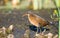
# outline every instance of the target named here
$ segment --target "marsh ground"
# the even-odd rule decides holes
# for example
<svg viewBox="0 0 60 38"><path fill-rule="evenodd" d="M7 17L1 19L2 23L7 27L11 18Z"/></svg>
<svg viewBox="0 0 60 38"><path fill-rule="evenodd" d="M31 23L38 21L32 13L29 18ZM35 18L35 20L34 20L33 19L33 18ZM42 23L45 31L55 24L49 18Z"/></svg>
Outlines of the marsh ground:
<svg viewBox="0 0 60 38"><path fill-rule="evenodd" d="M3 10L0 10L0 27L4 26L7 27L12 24L14 25L14 28L13 33L15 36L15 38L20 38L24 36L22 35L26 32L24 31L28 28L27 24L28 26L30 24L27 18L28 17L24 17L23 19L22 15L28 11L32 11L32 13L36 14L49 21L52 21L55 25L57 27L54 27L54 25L51 26L50 31L49 31L45 33L52 32L53 34L57 34L58 32L58 28L57 30L58 25L58 21L54 22L50 17L50 16L53 12L53 9L44 9L36 11L32 10L19 10L15 9L13 10L5 10L7 11ZM32 35L33 36L35 32L31 31L31 37L32 38L33 38Z"/></svg>

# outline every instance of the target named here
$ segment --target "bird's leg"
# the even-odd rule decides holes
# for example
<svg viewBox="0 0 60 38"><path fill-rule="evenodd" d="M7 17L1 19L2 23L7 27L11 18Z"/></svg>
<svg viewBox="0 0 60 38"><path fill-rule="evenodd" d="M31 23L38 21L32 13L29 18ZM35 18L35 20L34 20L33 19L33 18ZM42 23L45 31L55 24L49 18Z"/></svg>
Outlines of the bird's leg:
<svg viewBox="0 0 60 38"><path fill-rule="evenodd" d="M42 33L43 36L46 31L46 28Z"/></svg>
<svg viewBox="0 0 60 38"><path fill-rule="evenodd" d="M39 28L38 26L37 29L37 33L38 35Z"/></svg>
<svg viewBox="0 0 60 38"><path fill-rule="evenodd" d="M42 27L40 27L40 33L42 33Z"/></svg>
<svg viewBox="0 0 60 38"><path fill-rule="evenodd" d="M41 27L42 28L40 25L37 27L37 31L36 36L40 35L39 34L39 30L40 28L40 33L42 33L41 29L42 31Z"/></svg>
<svg viewBox="0 0 60 38"><path fill-rule="evenodd" d="M36 37L37 36L39 35L39 27L37 27Z"/></svg>

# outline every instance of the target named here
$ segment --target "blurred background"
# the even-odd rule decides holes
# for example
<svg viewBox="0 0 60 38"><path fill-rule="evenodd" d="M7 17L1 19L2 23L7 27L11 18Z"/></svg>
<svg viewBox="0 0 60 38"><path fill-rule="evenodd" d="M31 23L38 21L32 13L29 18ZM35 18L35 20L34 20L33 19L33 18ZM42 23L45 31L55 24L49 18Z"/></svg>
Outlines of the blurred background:
<svg viewBox="0 0 60 38"><path fill-rule="evenodd" d="M7 9L5 8L10 9L14 9L12 8L21 9L28 9L26 8L31 9L35 9L33 10L38 9L43 9L41 8L47 9L56 8L56 6L57 4L57 7L60 7L59 3L60 5L60 0L0 0L0 9ZM56 3L56 4L55 4L55 3Z"/></svg>
<svg viewBox="0 0 60 38"><path fill-rule="evenodd" d="M25 30L29 27L26 25L30 25L29 21L28 21L27 17L22 18L22 16L23 14L28 12L29 11L30 11L35 14L36 14L49 21L54 23L56 25L52 25L50 29L52 29L46 33L51 32L54 34L58 34L58 21L60 18L57 17L59 17L58 12L59 14L60 4L60 0L0 0L0 27L4 27L3 26L7 27L11 25L14 25L14 29L13 33L15 37L16 38L22 38L24 33L25 33ZM32 38L33 38L32 35L33 36L35 32L31 31L31 37ZM54 27L55 26L57 27Z"/></svg>

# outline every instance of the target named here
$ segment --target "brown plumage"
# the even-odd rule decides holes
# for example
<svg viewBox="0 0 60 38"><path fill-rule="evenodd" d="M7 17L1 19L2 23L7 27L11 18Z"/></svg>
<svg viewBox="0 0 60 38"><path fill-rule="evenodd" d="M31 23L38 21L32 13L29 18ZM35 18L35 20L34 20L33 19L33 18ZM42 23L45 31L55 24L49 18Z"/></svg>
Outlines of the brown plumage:
<svg viewBox="0 0 60 38"><path fill-rule="evenodd" d="M42 27L45 26L49 24L49 22L35 14L29 13L27 15L27 13L22 16L28 16L28 19L30 23L38 27Z"/></svg>

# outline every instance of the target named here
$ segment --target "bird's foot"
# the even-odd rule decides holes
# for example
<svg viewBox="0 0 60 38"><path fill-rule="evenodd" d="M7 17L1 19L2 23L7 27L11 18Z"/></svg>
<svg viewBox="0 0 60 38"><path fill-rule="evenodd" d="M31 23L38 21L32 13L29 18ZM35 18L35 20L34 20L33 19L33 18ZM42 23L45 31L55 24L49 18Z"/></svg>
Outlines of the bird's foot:
<svg viewBox="0 0 60 38"><path fill-rule="evenodd" d="M36 33L35 37L36 36L38 36L40 35Z"/></svg>

